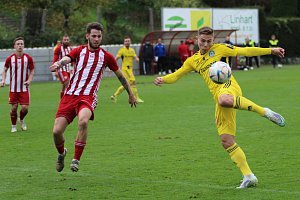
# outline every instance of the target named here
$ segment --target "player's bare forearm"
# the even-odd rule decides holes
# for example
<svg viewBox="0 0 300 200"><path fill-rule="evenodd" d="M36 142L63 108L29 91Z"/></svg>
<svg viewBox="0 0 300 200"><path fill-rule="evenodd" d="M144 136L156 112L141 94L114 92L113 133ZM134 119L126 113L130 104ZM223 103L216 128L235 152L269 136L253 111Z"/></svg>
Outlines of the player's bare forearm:
<svg viewBox="0 0 300 200"><path fill-rule="evenodd" d="M130 88L130 86L125 77L122 75L123 76L118 76L118 78L121 83L129 95L133 93L132 92Z"/></svg>
<svg viewBox="0 0 300 200"><path fill-rule="evenodd" d="M29 86L33 79L34 73L34 69L33 69L29 71L31 72L30 73L28 77L27 82L26 80L24 84L28 86Z"/></svg>
<svg viewBox="0 0 300 200"><path fill-rule="evenodd" d="M120 69L116 70L118 71L114 71L114 72L118 78L122 85L126 90L128 94L129 98L129 104L131 104L131 107L135 106L136 108L137 101L136 103L136 99L132 91L128 82L124 76L123 75Z"/></svg>
<svg viewBox="0 0 300 200"><path fill-rule="evenodd" d="M71 62L71 58L67 56L64 56L62 59L56 62L54 62L49 68L51 72L52 70L52 72L56 70L57 69L58 69L63 66Z"/></svg>

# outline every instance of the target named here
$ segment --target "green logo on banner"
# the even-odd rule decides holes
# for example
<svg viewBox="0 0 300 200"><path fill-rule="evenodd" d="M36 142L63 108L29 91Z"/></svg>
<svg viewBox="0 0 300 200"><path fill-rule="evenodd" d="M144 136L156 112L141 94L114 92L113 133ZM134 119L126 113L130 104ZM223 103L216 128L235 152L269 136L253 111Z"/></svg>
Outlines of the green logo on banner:
<svg viewBox="0 0 300 200"><path fill-rule="evenodd" d="M167 19L167 24L165 24L165 28L170 28L170 30L174 29L175 28L187 28L187 24L182 23L184 22L184 18L183 18L179 16L173 16Z"/></svg>
<svg viewBox="0 0 300 200"><path fill-rule="evenodd" d="M198 20L197 24L197 28L200 28L204 23L204 18L203 17L199 20Z"/></svg>

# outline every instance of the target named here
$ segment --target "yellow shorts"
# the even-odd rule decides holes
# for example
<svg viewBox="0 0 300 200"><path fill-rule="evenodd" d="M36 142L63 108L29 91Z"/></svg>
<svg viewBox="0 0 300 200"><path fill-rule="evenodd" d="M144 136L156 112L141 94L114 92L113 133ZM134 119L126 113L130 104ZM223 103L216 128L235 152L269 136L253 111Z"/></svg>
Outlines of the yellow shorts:
<svg viewBox="0 0 300 200"><path fill-rule="evenodd" d="M237 83L236 81L230 81L222 86L216 94L215 97L216 104L215 115L216 124L218 132L219 135L226 134L234 135L235 137L236 131L236 109L232 108L226 108L222 107L218 104L218 100L221 95L224 94L230 94L236 97L237 96L242 96L242 92L240 87Z"/></svg>
<svg viewBox="0 0 300 200"><path fill-rule="evenodd" d="M135 81L135 79L132 68L128 68L130 69L122 69L122 72L124 76L129 83L131 83Z"/></svg>

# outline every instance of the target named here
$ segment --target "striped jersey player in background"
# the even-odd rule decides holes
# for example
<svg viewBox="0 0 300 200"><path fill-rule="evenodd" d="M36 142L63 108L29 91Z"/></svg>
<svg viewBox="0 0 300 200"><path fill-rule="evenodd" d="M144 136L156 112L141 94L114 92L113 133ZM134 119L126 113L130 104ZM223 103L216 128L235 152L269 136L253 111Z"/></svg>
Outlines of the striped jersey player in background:
<svg viewBox="0 0 300 200"><path fill-rule="evenodd" d="M244 176L243 180L238 188L246 188L257 185L258 180L248 165L245 154L240 146L235 142L236 126L236 109L255 112L280 126L285 126L285 122L283 117L268 108L264 108L256 104L242 95L242 91L234 76L231 76L230 80L223 84L216 84L209 78L209 74L208 72L211 65L217 61L220 61L223 57L248 56L253 56L268 55L272 54L280 57L284 57L285 50L281 48L267 48L251 47L241 48L226 44L214 44L214 31L209 27L203 27L198 30L198 41L199 51L185 61L182 67L173 73L163 77L157 77L154 81L155 85L160 85L164 83L172 84L186 74L192 71L196 71L204 80L213 96L216 104L215 117L217 129L223 146L228 153L232 160L237 166Z"/></svg>
<svg viewBox="0 0 300 200"><path fill-rule="evenodd" d="M18 121L21 125L21 130L26 131L27 127L24 121L24 119L28 112L28 108L30 103L30 97L29 86L33 78L34 74L34 65L33 60L31 56L23 52L24 46L24 37L18 37L13 41L15 53L11 55L6 59L5 64L2 75L2 79L1 86L5 86L5 82L7 74L8 68L10 71L10 82L9 99L9 103L12 106L10 114L11 121L12 125L11 132L17 132L16 122ZM19 118L17 113L19 103L21 107Z"/></svg>
<svg viewBox="0 0 300 200"><path fill-rule="evenodd" d="M68 35L64 35L62 39L62 44L60 44L56 47L55 48L54 52L53 63L57 62L58 61L63 57L67 55L71 52L72 49L70 45L70 40ZM59 79L62 85L62 88L60 94L61 99L68 84L69 84L71 68L72 68L72 63L69 63L58 69L57 70L56 72Z"/></svg>
<svg viewBox="0 0 300 200"><path fill-rule="evenodd" d="M130 88L130 86L119 68L113 55L101 48L100 45L102 40L103 28L101 24L96 22L87 24L86 33L87 45L82 45L72 50L69 54L53 64L50 68L51 72L69 63L73 62L75 63L74 72L71 77L70 82L65 91L65 93L59 104L53 129L54 142L58 153L58 158L56 164L56 171L61 172L64 167L64 161L67 151L64 145L64 131L77 115L78 119L78 130L75 142L75 150L73 159L71 163L70 168L73 172L77 172L79 168L80 159L86 144L88 132L88 121L94 119L94 110L97 104L97 95L104 70L107 67L115 73L119 80L126 90L128 94L131 107L136 106L136 99Z"/></svg>

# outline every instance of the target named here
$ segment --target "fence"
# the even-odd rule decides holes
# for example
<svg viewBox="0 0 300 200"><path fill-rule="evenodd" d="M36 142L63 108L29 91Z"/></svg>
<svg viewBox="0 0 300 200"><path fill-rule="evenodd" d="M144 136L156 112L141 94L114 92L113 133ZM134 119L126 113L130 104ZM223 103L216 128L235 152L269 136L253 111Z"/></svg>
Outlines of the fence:
<svg viewBox="0 0 300 200"><path fill-rule="evenodd" d="M33 81L53 81L52 74L49 69L49 67L52 63L53 55L53 47L46 47L44 48L26 48L25 47L24 52L29 54L33 58L35 66L35 73ZM2 74L4 63L7 57L14 53L16 51L13 49L4 49L0 50L0 79L2 79ZM117 52L123 45L103 45L101 47L109 52L115 56L116 56ZM139 68L139 64L135 62L133 66L134 74L139 75L140 73ZM140 44L132 44L131 46L136 52L138 56L140 45ZM114 74L115 73L111 73L108 69L106 69L103 76L107 77L108 76L113 76ZM121 68L121 60L118 60L118 64Z"/></svg>

